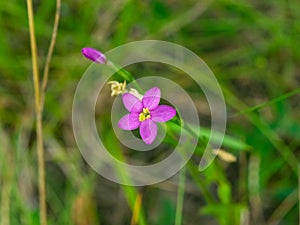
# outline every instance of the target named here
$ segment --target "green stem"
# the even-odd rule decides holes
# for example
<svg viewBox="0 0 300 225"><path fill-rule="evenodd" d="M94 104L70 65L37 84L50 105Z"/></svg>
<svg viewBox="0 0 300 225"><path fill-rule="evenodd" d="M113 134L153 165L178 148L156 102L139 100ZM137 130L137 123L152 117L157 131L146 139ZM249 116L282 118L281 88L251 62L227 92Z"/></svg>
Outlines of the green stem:
<svg viewBox="0 0 300 225"><path fill-rule="evenodd" d="M120 75L123 79L129 81L127 82L131 82L135 80L133 76L127 71L125 70L121 67L108 60L106 63L106 65L107 65Z"/></svg>
<svg viewBox="0 0 300 225"><path fill-rule="evenodd" d="M142 88L137 84L135 78L132 76L133 75L121 67L108 60L106 64L108 66L112 69L118 74L125 80L129 82L136 88L138 92L143 92Z"/></svg>
<svg viewBox="0 0 300 225"><path fill-rule="evenodd" d="M251 113L246 113L244 114L243 114L252 124L256 126L261 133L266 137L275 148L286 161L295 174L299 173L298 172L298 163L297 159L292 151L289 147L290 146L286 145L279 135L272 129L271 129L269 124L268 124L256 115L257 114ZM229 102L232 106L234 108L238 110L238 111L242 111L243 109L241 108L247 108L247 106L241 101L232 94L229 90L225 89L223 89L223 93L228 96L228 98L232 100Z"/></svg>
<svg viewBox="0 0 300 225"><path fill-rule="evenodd" d="M209 191L208 192L208 188L206 184L203 180L204 179L199 176L199 171L197 166L195 166L193 162L189 162L187 163L187 167L189 171L189 172L196 184L202 192L202 194L205 200L208 204L212 204L216 203L215 199L213 197Z"/></svg>
<svg viewBox="0 0 300 225"><path fill-rule="evenodd" d="M185 181L186 171L185 167L183 167L180 172L179 177L179 182L177 198L176 216L175 217L175 225L181 225L182 223L182 214L184 199Z"/></svg>
<svg viewBox="0 0 300 225"><path fill-rule="evenodd" d="M138 194L136 187L127 185L121 185L121 189L122 189L128 202L130 208L134 213L134 209L136 201ZM127 171L123 169L124 168L119 165L121 164L116 163L115 166L116 173L121 182L121 183L130 184L132 183L130 176ZM115 157L122 162L126 161L125 157L120 147L117 142L110 143L111 151L110 153ZM143 207L141 206L139 210L138 220L137 218L138 225L147 225L147 224ZM110 136L106 136L107 140L109 140Z"/></svg>

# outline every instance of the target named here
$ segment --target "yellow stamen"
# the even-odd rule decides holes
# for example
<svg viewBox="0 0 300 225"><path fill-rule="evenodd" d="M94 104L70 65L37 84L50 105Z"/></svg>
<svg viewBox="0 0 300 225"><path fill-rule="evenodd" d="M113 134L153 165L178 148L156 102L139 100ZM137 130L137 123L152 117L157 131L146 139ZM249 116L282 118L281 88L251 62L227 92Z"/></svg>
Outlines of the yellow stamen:
<svg viewBox="0 0 300 225"><path fill-rule="evenodd" d="M141 122L147 119L151 118L149 109L147 108L143 108L143 113L142 111L139 115L139 121Z"/></svg>
<svg viewBox="0 0 300 225"><path fill-rule="evenodd" d="M111 96L116 96L120 94L122 94L126 92L127 92L126 87L126 81L125 79L124 83L120 83L116 81L111 81L107 83L111 85Z"/></svg>

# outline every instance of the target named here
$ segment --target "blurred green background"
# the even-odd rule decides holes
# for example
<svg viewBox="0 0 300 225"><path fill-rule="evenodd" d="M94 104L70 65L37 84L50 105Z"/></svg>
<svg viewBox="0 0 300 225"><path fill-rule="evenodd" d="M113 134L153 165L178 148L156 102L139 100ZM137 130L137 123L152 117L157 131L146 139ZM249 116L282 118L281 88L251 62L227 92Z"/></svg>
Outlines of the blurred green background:
<svg viewBox="0 0 300 225"><path fill-rule="evenodd" d="M141 189L119 185L108 181L94 172L83 160L77 147L72 132L71 113L73 97L77 83L91 62L81 56L81 48L91 46L104 52L122 44L137 40L156 39L174 42L189 48L203 59L215 74L223 90L228 112L228 125L223 148L237 158L237 162L229 163L219 158L205 171L200 173L197 169L199 156L195 155L188 166L182 216L184 225L281 224L299 224L300 171L299 167L300 141L300 105L299 96L300 72L300 3L296 0L236 0L185 1L165 0L150 0L144 1L128 0L103 1L99 0L62 0L61 17L55 49L51 65L43 118L46 161L46 175L48 224L71 225L89 225L93 224L112 225L130 224L134 201L138 192L143 193L142 212L139 224L162 225L174 225L178 182L178 175L162 183ZM0 2L0 202L0 225L39 225L37 166L34 103L27 9L25 1L12 0ZM40 67L42 72L51 36L56 4L54 0L36 1L34 3L36 33ZM201 105L205 100L190 81L186 81L179 71L173 71L173 80L189 91L198 106L199 113L204 118L209 118L209 110ZM159 76L167 71L162 68L145 64L145 66L128 68L131 73L141 76L155 75ZM108 123L103 125L108 130L104 136L107 145L114 149L123 149L110 138L112 132ZM110 112L103 103L101 113L102 118L110 118ZM268 103L259 108L248 108L262 103ZM284 94L296 90L289 98Z"/></svg>

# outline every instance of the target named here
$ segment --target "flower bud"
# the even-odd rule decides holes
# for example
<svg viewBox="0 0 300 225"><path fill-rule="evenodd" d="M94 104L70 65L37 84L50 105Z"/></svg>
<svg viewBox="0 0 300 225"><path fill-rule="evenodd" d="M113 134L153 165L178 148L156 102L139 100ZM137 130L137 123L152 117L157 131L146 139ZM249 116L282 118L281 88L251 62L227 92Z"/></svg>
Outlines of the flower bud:
<svg viewBox="0 0 300 225"><path fill-rule="evenodd" d="M83 48L82 50L82 54L87 58L95 62L96 63L101 64L105 64L106 62L106 56L104 54L97 50L92 48L86 47L88 48Z"/></svg>

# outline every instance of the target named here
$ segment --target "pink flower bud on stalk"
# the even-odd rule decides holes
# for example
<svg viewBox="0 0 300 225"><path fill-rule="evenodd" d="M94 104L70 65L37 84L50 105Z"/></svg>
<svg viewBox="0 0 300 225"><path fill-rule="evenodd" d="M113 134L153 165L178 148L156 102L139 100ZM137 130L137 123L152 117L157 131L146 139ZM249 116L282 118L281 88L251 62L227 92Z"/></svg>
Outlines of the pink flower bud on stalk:
<svg viewBox="0 0 300 225"><path fill-rule="evenodd" d="M93 48L87 47L82 49L82 54L88 59L98 64L105 64L114 70L122 76L124 80L131 80L131 79L128 75L128 74L123 71L122 68L121 68L110 61L108 60L107 59L105 55L99 51Z"/></svg>
<svg viewBox="0 0 300 225"><path fill-rule="evenodd" d="M159 105L161 94L160 89L157 87L152 88L146 92L144 96L140 95L137 90L131 88L129 92L126 89L126 79L123 84L116 81L108 82L111 84L112 96L120 94L123 94L122 98L125 107L130 113L121 118L118 123L118 128L125 130L133 130L139 128L142 139L146 144L152 144L156 137L158 129L156 123L165 122L169 121L176 115L176 111L173 107L166 105ZM118 71L119 71L119 68L111 62L107 60L105 55L97 50L92 48L83 48L82 53L85 57L96 63L101 64L106 64L111 67ZM123 77L128 77L128 75L121 70L120 72Z"/></svg>
<svg viewBox="0 0 300 225"><path fill-rule="evenodd" d="M82 54L87 58L92 61L99 64L105 64L107 61L106 56L104 54L97 50L92 48L86 47L88 48L83 48L82 50Z"/></svg>

